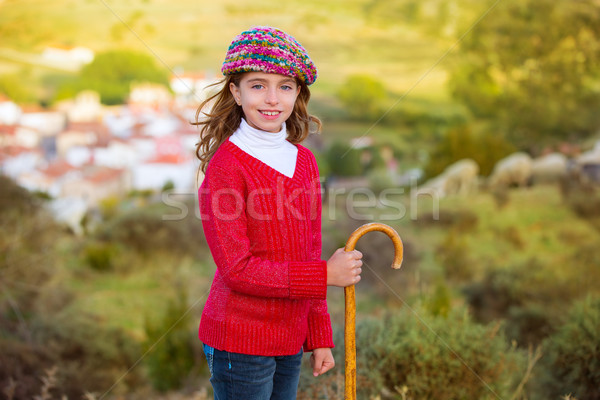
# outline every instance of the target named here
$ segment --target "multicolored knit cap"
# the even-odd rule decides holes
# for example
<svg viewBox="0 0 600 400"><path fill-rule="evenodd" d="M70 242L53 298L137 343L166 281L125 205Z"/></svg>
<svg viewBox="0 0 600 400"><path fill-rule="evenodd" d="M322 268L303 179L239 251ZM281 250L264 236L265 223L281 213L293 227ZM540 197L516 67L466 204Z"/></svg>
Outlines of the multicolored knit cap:
<svg viewBox="0 0 600 400"><path fill-rule="evenodd" d="M317 75L317 70L304 48L293 37L278 29L271 27L254 27L235 37L228 49L221 71L225 76L241 72L260 71L268 73L275 73L298 78L308 85L315 82Z"/></svg>

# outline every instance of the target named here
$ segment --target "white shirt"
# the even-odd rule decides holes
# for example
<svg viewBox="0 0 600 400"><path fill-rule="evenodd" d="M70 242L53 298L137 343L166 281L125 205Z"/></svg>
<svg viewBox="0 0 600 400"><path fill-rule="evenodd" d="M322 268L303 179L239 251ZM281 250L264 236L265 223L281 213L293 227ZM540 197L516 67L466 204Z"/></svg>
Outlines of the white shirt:
<svg viewBox="0 0 600 400"><path fill-rule="evenodd" d="M282 128L278 133L266 132L252 127L242 118L239 128L233 133L229 139L231 142L250 155L258 159L270 167L291 178L294 174L297 158L298 148L286 140L287 137L286 124L282 123Z"/></svg>

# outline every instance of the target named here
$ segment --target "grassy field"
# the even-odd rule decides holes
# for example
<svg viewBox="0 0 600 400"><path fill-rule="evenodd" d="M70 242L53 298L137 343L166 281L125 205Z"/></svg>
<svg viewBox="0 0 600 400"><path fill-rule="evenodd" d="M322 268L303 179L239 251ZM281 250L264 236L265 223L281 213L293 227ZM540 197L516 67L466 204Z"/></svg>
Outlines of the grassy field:
<svg viewBox="0 0 600 400"><path fill-rule="evenodd" d="M164 257L158 260L155 256L151 262L147 262L144 267L124 273L100 274L89 271L82 274L76 274L70 281L70 287L78 296L78 301L72 303L65 313L90 313L98 317L106 327L124 329L132 336L141 341L145 339L144 325L147 319L155 318L165 311L167 302L176 298L177 291L185 291L192 306L190 310L193 319L198 321L212 277L211 267L203 262L189 259L177 260L172 257Z"/></svg>

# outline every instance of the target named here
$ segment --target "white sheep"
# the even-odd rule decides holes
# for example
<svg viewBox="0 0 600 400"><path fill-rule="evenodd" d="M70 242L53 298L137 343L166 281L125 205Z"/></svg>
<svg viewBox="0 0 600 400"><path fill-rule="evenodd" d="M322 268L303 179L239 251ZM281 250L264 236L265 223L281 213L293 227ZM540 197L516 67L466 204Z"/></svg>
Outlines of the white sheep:
<svg viewBox="0 0 600 400"><path fill-rule="evenodd" d="M514 185L521 187L526 186L530 181L532 174L532 160L530 156L523 152L516 152L497 162L488 181L488 186L492 189L505 188Z"/></svg>
<svg viewBox="0 0 600 400"><path fill-rule="evenodd" d="M600 164L600 141L598 141L593 148L579 155L575 160L578 165L595 164Z"/></svg>
<svg viewBox="0 0 600 400"><path fill-rule="evenodd" d="M554 183L559 181L567 174L568 161L566 156L561 153L551 153L532 160L532 179L533 183Z"/></svg>
<svg viewBox="0 0 600 400"><path fill-rule="evenodd" d="M579 155L572 166L571 172L577 174L586 181L596 182L600 182L600 141L598 141L593 148Z"/></svg>
<svg viewBox="0 0 600 400"><path fill-rule="evenodd" d="M441 174L427 181L422 185L418 187L415 193L416 196L428 194L434 197L442 198L446 196L446 177L442 174Z"/></svg>
<svg viewBox="0 0 600 400"><path fill-rule="evenodd" d="M427 194L436 195L440 197L445 197L451 195L464 195L473 192L477 187L477 182L479 170L478 164L473 159L462 159L448 166L441 174L425 183L416 193L417 195L422 194Z"/></svg>
<svg viewBox="0 0 600 400"><path fill-rule="evenodd" d="M447 194L454 194L465 195L470 193L476 191L479 171L479 166L473 159L462 159L452 164L445 169L443 175L446 175L446 185L445 190Z"/></svg>

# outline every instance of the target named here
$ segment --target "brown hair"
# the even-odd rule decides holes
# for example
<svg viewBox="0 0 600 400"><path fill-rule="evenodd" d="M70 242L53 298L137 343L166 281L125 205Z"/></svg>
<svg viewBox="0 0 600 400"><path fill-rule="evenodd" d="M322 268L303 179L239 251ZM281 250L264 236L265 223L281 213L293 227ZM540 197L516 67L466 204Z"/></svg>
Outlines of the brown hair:
<svg viewBox="0 0 600 400"><path fill-rule="evenodd" d="M196 146L196 155L200 161L200 170L205 174L208 163L220 145L224 142L237 130L244 115L241 106L238 106L229 88L231 82L238 87L244 73L239 73L228 76L214 86L223 84L221 90L201 103L196 113L196 121L191 123L200 127L200 139ZM321 121L316 117L308 113L307 107L311 95L308 86L300 80L295 79L300 88L292 113L286 122L286 127L288 134L287 139L294 144L302 143L311 131L310 126L311 122L315 125L313 131L317 133L321 131Z"/></svg>

